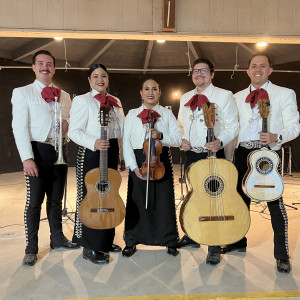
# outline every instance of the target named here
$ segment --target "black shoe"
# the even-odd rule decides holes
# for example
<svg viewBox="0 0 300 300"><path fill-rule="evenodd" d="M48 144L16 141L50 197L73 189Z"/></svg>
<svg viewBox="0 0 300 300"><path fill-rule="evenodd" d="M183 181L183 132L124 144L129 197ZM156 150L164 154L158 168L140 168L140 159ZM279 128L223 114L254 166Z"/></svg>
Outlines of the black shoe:
<svg viewBox="0 0 300 300"><path fill-rule="evenodd" d="M177 247L180 248L184 247L189 246L196 248L200 248L200 244L197 243L188 237L189 236L184 235L180 240L178 243Z"/></svg>
<svg viewBox="0 0 300 300"><path fill-rule="evenodd" d="M221 259L221 255L220 253L214 252L209 251L206 259L206 263L211 265L215 265L219 264Z"/></svg>
<svg viewBox="0 0 300 300"><path fill-rule="evenodd" d="M290 273L291 269L290 262L287 258L287 260L285 259L278 259L276 260L277 264L277 271L281 273Z"/></svg>
<svg viewBox="0 0 300 300"><path fill-rule="evenodd" d="M60 244L54 245L53 244L51 241L50 245L51 249L63 248L74 249L81 247L75 243L72 242L68 240L66 240L66 241Z"/></svg>
<svg viewBox="0 0 300 300"><path fill-rule="evenodd" d="M92 262L93 263L98 264L102 264L109 263L109 254L103 252L91 250L86 248L84 248L83 251L83 258L88 260Z"/></svg>
<svg viewBox="0 0 300 300"><path fill-rule="evenodd" d="M23 265L26 265L31 266L35 265L35 264L37 260L37 255L33 253L28 253L27 255L26 253L23 259Z"/></svg>
<svg viewBox="0 0 300 300"><path fill-rule="evenodd" d="M137 251L136 246L132 247L126 246L122 251L122 255L128 257L130 257Z"/></svg>
<svg viewBox="0 0 300 300"><path fill-rule="evenodd" d="M222 254L228 253L233 251L242 252L246 252L246 247L240 247L236 246L233 244L229 245L228 245L222 248L221 253L222 251Z"/></svg>
<svg viewBox="0 0 300 300"><path fill-rule="evenodd" d="M122 251L121 247L115 244L112 244L111 248L110 248L109 252L121 252Z"/></svg>
<svg viewBox="0 0 300 300"><path fill-rule="evenodd" d="M167 247L167 253L171 255L176 256L180 253L179 252L175 247Z"/></svg>

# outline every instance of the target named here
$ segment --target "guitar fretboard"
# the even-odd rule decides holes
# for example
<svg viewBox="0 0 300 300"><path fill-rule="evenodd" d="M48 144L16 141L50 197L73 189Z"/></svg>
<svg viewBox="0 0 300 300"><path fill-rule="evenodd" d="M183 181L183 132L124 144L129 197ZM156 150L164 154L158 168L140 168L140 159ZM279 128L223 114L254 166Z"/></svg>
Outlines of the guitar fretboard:
<svg viewBox="0 0 300 300"><path fill-rule="evenodd" d="M107 182L108 180L108 151L106 150L100 150L99 169L99 181L102 182ZM108 140L108 127L106 126L101 126L100 133L101 134L100 137L102 140Z"/></svg>

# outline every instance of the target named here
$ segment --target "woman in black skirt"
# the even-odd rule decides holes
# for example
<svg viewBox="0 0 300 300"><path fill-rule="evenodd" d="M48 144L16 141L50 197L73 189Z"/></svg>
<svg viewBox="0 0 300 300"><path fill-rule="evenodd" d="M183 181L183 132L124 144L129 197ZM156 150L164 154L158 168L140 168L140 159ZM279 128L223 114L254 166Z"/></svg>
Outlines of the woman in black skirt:
<svg viewBox="0 0 300 300"><path fill-rule="evenodd" d="M77 194L76 217L73 239L73 242L84 247L82 257L94 263L109 263L109 251L120 252L121 248L113 243L115 232L115 228L102 230L89 228L84 225L79 218L78 210L87 192L84 180L86 174L90 169L99 168L99 150L108 150L108 167L117 170L119 158L119 145L118 141L122 138L124 115L120 100L108 94L107 90L109 82L109 78L107 70L102 64L95 64L90 69L88 73L88 79L91 87L91 91L85 94L74 97L70 113L69 136L75 143L79 145L77 156L76 177L77 175ZM109 109L108 137L108 141L100 139L99 108L106 105ZM124 161L120 154L121 169L125 169Z"/></svg>
<svg viewBox="0 0 300 300"><path fill-rule="evenodd" d="M152 79L148 79L143 84L140 92L143 102L142 106L136 109L130 110L125 120L123 142L123 147L125 163L129 170L127 202L126 210L124 240L126 245L122 252L123 256L131 257L135 252L137 244L141 244L157 246L167 246L167 253L175 256L179 253L176 248L178 241L178 234L176 217L173 176L172 160L169 146L179 146L181 142L180 131L176 119L170 110L159 105L158 103L161 93L158 83ZM150 133L152 139L161 141L163 146L159 161L163 162L165 170L165 174L160 180L150 180L148 183L148 197L146 197L147 181L141 174L140 169L146 157L143 151L143 143L148 137ZM153 115L154 123L154 129L149 130L149 116Z"/></svg>

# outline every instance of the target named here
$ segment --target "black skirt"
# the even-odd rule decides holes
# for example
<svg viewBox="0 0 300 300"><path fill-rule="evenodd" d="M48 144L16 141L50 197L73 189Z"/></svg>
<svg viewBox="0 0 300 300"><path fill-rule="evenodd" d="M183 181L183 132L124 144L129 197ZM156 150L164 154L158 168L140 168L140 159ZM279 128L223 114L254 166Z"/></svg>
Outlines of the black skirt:
<svg viewBox="0 0 300 300"><path fill-rule="evenodd" d="M87 193L84 181L85 176L88 171L95 168L99 168L99 160L100 156L99 151L92 151L79 145L77 156L76 174L77 180L77 192L76 215L74 233L72 241L75 243L91 250L108 252L113 242L115 234L115 228L102 230L98 229L93 229L85 226L80 220L78 214L78 210L80 205ZM108 151L108 168L117 170L118 166L118 160L119 148L117 139L110 139L110 147Z"/></svg>
<svg viewBox="0 0 300 300"><path fill-rule="evenodd" d="M147 182L138 178L133 171L129 171L127 202L126 208L125 227L124 238L126 245L132 247L139 244L176 247L178 240L178 230L177 228L174 189L172 161L170 149L164 146L159 159L164 163L165 170L165 174L162 179L155 181L149 181L148 200L147 210L146 207L146 188ZM142 150L134 150L136 158L139 168L145 160L145 156Z"/></svg>

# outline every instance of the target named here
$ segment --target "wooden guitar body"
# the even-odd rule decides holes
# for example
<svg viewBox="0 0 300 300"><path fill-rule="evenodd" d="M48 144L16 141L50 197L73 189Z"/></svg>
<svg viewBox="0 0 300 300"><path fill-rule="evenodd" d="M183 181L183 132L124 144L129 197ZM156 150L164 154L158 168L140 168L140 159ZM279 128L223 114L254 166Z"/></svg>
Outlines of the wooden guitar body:
<svg viewBox="0 0 300 300"><path fill-rule="evenodd" d="M277 153L264 147L258 150L253 151L249 154L247 159L248 163L248 171L245 175L243 179L243 186L245 194L250 198L257 201L273 201L281 197L284 189L284 185L281 177L279 173L278 174L279 157Z"/></svg>
<svg viewBox="0 0 300 300"><path fill-rule="evenodd" d="M79 217L82 223L86 226L95 229L109 229L118 226L123 220L125 216L125 206L119 194L119 190L121 183L121 176L116 170L108 168L108 181L102 182L99 179L99 169L95 168L86 173L85 182L87 190L87 194L83 200L79 208Z"/></svg>
<svg viewBox="0 0 300 300"><path fill-rule="evenodd" d="M247 207L243 200L236 190L238 174L234 165L230 162L224 159L220 159L210 156L208 159L200 160L192 165L186 175L192 188L187 195L182 205L180 213L180 219L181 225L186 234L193 240L201 244L212 245L227 245L238 241L244 237L248 230L250 225L250 215Z"/></svg>

